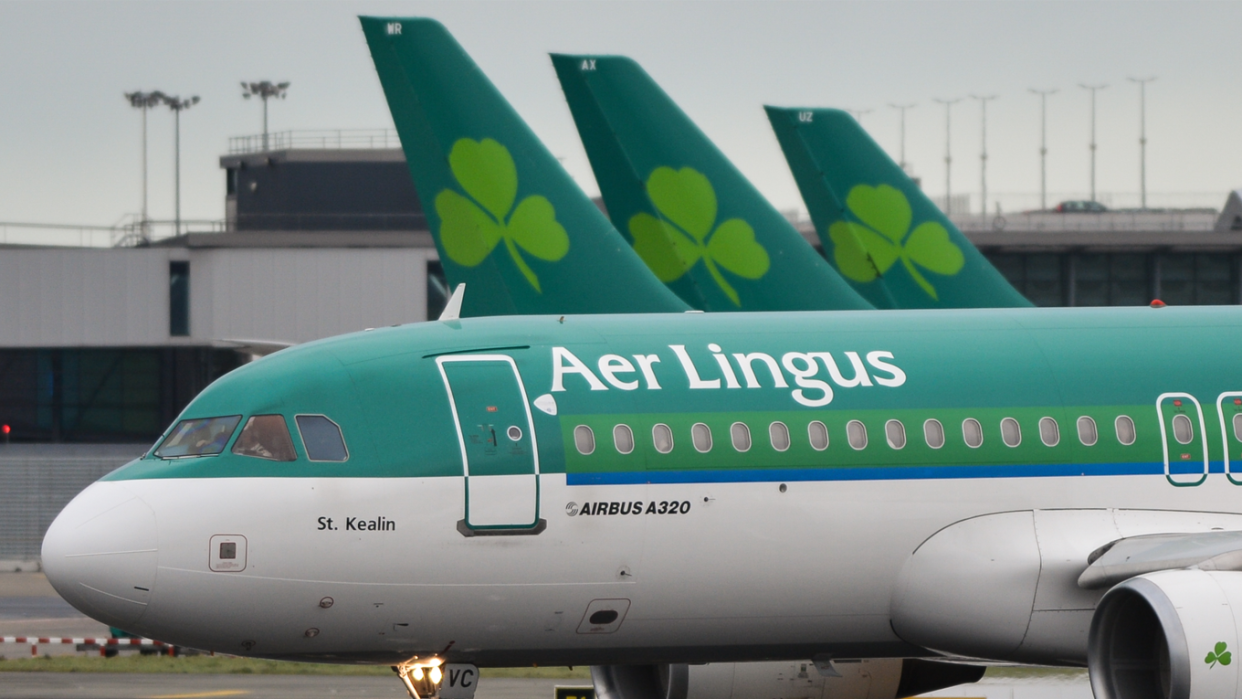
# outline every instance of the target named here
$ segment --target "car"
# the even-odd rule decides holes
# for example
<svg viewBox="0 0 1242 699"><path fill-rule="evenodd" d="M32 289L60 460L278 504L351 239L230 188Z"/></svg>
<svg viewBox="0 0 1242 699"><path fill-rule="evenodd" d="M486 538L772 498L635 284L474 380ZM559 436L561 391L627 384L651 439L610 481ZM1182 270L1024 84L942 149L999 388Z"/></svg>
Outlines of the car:
<svg viewBox="0 0 1242 699"><path fill-rule="evenodd" d="M1054 212L1063 213L1102 213L1108 211L1106 207L1098 202L1089 200L1068 200L1060 203L1053 209Z"/></svg>

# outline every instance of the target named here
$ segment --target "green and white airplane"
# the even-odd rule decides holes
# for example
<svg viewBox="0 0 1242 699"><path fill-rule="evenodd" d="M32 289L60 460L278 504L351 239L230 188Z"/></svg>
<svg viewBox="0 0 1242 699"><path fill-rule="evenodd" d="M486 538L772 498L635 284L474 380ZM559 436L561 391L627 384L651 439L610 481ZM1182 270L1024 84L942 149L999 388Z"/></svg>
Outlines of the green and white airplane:
<svg viewBox="0 0 1242 699"><path fill-rule="evenodd" d="M866 298L878 308L936 308L1027 307L1031 306L866 132L850 114L834 109L779 108L765 107L823 246L836 268Z"/></svg>
<svg viewBox="0 0 1242 699"><path fill-rule="evenodd" d="M692 307L709 311L833 310L871 308L765 198L636 62L622 56L552 55L552 59L611 219L654 273Z"/></svg>
<svg viewBox="0 0 1242 699"><path fill-rule="evenodd" d="M928 661L946 657L1088 667L1099 699L1203 699L1237 695L1242 596L1242 376L1231 353L1242 341L1242 309L1222 307L514 316L444 321L371 330L288 348L225 375L196 398L150 452L86 488L53 522L44 541L43 564L50 581L69 603L102 622L179 645L254 657L393 665L413 696L469 697L481 666L592 664L597 690L608 699L772 698L893 699L978 677L978 669ZM368 40L401 51L443 49L444 27L425 19L363 18ZM523 250L548 250L558 231L545 221L522 232ZM544 279L569 255L528 270Z"/></svg>

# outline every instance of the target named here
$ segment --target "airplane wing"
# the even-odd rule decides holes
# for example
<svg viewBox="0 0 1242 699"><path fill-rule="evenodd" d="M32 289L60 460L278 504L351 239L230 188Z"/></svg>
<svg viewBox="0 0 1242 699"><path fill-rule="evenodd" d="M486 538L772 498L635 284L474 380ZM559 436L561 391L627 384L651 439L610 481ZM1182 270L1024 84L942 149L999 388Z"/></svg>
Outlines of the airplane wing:
<svg viewBox="0 0 1242 699"><path fill-rule="evenodd" d="M1200 533L1151 534L1120 539L1097 549L1088 557L1089 567L1078 577L1078 585L1084 589L1103 589L1138 575L1163 570L1194 567L1202 570L1229 571L1242 571L1242 531L1212 531Z"/></svg>

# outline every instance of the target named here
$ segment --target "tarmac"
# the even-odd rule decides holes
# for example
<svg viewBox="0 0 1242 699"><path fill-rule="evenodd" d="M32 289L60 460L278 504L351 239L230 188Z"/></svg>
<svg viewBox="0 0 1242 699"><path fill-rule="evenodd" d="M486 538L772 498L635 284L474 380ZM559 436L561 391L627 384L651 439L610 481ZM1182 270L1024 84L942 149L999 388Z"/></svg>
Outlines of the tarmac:
<svg viewBox="0 0 1242 699"><path fill-rule="evenodd" d="M400 699L407 694L396 678L359 676L246 675L0 672L0 699L226 699L233 696L242 699L342 699L346 697L384 697ZM108 636L108 627L81 614L61 599L41 573L0 573L0 636L58 636L81 637ZM1072 675L1015 679L986 679L978 683L936 691L923 696L938 699L1093 699L1085 673ZM553 699L556 685L582 686L585 680L520 679L488 678L480 683L475 699ZM20 658L29 654L29 645L0 644L0 655ZM39 646L39 655L77 653L72 645Z"/></svg>

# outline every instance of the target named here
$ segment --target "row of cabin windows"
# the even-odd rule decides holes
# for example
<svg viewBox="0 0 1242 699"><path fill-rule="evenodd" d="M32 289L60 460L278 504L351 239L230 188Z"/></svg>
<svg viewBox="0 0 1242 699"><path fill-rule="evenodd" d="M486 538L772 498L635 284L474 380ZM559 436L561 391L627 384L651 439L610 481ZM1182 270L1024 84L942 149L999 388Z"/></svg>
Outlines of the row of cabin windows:
<svg viewBox="0 0 1242 699"><path fill-rule="evenodd" d="M906 427L900 420L892 419L885 422L884 435L888 446L895 450L903 449L907 443ZM784 422L776 421L768 426L769 443L775 451L784 452L791 447L790 430ZM732 447L739 452L748 452L752 446L751 428L744 422L734 422L729 430ZM858 420L850 420L846 426L846 441L854 450L862 450L868 446L868 432L865 424ZM629 425L619 424L613 427L613 444L620 454L631 454L635 447L635 437ZM930 448L939 449L945 445L945 430L940 420L928 419L923 424L923 438ZM652 443L658 453L670 453L674 446L673 432L667 424L659 423L652 427ZM711 428L703 423L695 423L690 430L691 444L698 451L704 453L711 451L713 444ZM574 428L574 443L580 454L590 455L597 449L593 429L585 424ZM1060 443L1060 427L1054 418L1044 417L1039 420L1038 429L1041 442L1050 448ZM819 452L829 447L828 429L822 421L811 421L807 427L808 440L812 448ZM984 442L982 423L973 418L966 418L962 423L963 440L970 448L979 448ZM1000 422L1002 442L1009 447L1019 447L1022 439L1021 426L1015 418L1005 417ZM1078 438L1083 445L1090 447L1098 442L1099 435L1095 420L1087 415L1077 418ZM1113 422L1118 443L1128 446L1136 441L1135 423L1129 416L1121 415ZM1188 417L1178 414L1173 419L1173 431L1178 443L1187 444L1193 439L1193 427ZM1242 412L1233 418L1235 436L1242 442Z"/></svg>

